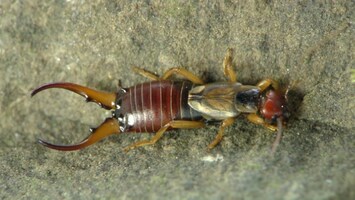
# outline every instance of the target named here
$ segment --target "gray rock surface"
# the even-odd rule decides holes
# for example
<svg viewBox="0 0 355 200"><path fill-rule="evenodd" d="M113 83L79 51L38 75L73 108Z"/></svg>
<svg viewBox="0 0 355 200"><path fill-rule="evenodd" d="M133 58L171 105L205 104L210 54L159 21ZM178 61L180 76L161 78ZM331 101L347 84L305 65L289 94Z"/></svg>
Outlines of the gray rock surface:
<svg viewBox="0 0 355 200"><path fill-rule="evenodd" d="M350 71L355 67L354 32L354 15L355 7L353 1L336 1L326 4L315 1L227 1L222 3L159 1L146 2L116 1L0 1L0 199L127 199L260 199L355 199L355 176L354 85L350 79ZM48 149L36 143L37 137L56 143L76 143L88 135L88 128L98 126L111 113L100 109L95 104L85 103L81 97L62 90L49 90L30 99L30 91L43 83L62 81L72 82L107 91L115 91L119 80L127 87L146 80L130 71L131 66L139 66L160 74L174 66L182 66L209 81L223 81L222 60L228 46L234 49L234 62L238 75L238 81L245 84L255 84L263 78L271 77L285 84L294 83L295 97L291 106L294 111L275 156L270 156L269 151L275 135L262 127L251 124L242 116L228 129L221 144L210 152L206 151L206 147L213 139L219 127L213 126L203 129L170 131L155 145L123 153L122 148L138 140L151 137L151 134L124 134L112 136L84 150L73 152L61 152Z"/></svg>

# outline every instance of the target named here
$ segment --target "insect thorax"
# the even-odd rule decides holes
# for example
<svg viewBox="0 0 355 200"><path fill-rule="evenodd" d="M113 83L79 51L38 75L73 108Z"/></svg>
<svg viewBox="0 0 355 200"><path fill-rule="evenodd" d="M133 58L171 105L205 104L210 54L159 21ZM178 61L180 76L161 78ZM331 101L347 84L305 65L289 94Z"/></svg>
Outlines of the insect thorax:
<svg viewBox="0 0 355 200"><path fill-rule="evenodd" d="M257 112L257 108L259 96L259 88L255 86L248 86L237 83L222 82L218 83L213 83L194 87L190 90L188 100L188 104L194 109L201 113L209 119L214 119L221 120L232 117L235 117L241 113L253 113Z"/></svg>

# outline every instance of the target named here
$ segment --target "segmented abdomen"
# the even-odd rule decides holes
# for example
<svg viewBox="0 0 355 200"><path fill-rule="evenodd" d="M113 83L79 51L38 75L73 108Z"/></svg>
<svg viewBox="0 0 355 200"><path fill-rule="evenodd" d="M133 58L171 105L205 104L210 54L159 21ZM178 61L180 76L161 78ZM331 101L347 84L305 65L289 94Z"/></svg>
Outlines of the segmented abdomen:
<svg viewBox="0 0 355 200"><path fill-rule="evenodd" d="M127 89L125 94L121 98L120 108L117 113L123 117L122 124L124 128L123 132L156 132L164 125L173 120L177 120L181 119L186 120L198 120L203 119L201 115L190 107L187 102L188 94L193 85L189 82L183 81L184 82L162 81L155 81L151 82L148 82L136 85Z"/></svg>

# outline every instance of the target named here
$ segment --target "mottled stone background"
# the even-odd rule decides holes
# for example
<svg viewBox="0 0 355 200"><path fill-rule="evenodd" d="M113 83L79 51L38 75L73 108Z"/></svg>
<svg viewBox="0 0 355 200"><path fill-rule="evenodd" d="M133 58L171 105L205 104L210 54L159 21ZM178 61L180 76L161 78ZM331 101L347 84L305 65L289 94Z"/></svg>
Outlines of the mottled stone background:
<svg viewBox="0 0 355 200"><path fill-rule="evenodd" d="M336 1L325 3L318 1L229 1L214 3L210 1L43 1L15 1L5 0L0 2L0 167L0 199L7 199L134 199L246 199L355 199L355 125L355 91L350 79L350 72L355 66L354 1ZM271 77L285 84L293 84L292 105L293 115L284 131L284 137L274 157L270 156L269 149L276 136L265 128L251 124L242 116L228 129L222 143L209 153L205 148L213 139L219 127L213 126L202 129L174 131L168 133L155 145L123 153L122 148L138 140L151 137L151 134L125 134L112 136L84 150L73 152L59 152L45 148L35 142L39 138L62 144L70 144L78 142L89 134L88 128L98 126L111 113L100 109L97 105L85 102L80 96L61 90L49 90L30 99L30 91L43 83L62 81L72 82L107 91L116 91L119 79L125 87L147 80L130 71L131 66L139 66L160 74L174 66L182 66L209 81L223 81L222 60L228 46L234 49L234 64L238 74L238 80L245 84L255 84L263 78Z"/></svg>

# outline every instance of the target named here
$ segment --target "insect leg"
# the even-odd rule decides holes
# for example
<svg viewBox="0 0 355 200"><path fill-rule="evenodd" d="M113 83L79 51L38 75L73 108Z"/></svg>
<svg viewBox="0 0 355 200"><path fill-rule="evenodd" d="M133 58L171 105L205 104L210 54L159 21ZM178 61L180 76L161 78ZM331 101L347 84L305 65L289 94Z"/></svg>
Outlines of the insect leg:
<svg viewBox="0 0 355 200"><path fill-rule="evenodd" d="M204 82L197 76L185 69L180 67L173 67L167 71L162 75L161 79L165 80L172 76L174 74L178 74L182 76L187 79L196 84L204 84Z"/></svg>
<svg viewBox="0 0 355 200"><path fill-rule="evenodd" d="M277 129L277 127L273 125L269 124L262 118L256 114L254 113L252 113L247 116L247 119L253 123L264 126L265 127L272 131L276 131Z"/></svg>
<svg viewBox="0 0 355 200"><path fill-rule="evenodd" d="M185 69L180 67L175 67L170 69L164 73L162 77L159 78L158 76L153 73L137 67L133 67L132 70L137 73L143 76L152 80L165 80L169 78L174 74L178 74L182 76L187 79L196 84L204 84L204 82L198 77L192 73Z"/></svg>
<svg viewBox="0 0 355 200"><path fill-rule="evenodd" d="M279 88L279 85L275 80L271 79L266 79L261 81L256 85L260 88L260 92L262 92L267 88L270 86L271 86L276 90L280 89Z"/></svg>
<svg viewBox="0 0 355 200"><path fill-rule="evenodd" d="M133 67L132 70L137 73L149 79L157 81L158 79L159 81L159 77L153 73L137 67Z"/></svg>
<svg viewBox="0 0 355 200"><path fill-rule="evenodd" d="M162 136L167 129L170 128L182 129L183 128L200 128L205 126L206 125L202 122L198 121L189 121L181 120L177 120L175 121L171 121L158 130L154 137L149 140L145 140L137 142L124 148L124 151L128 151L135 148L142 146L155 144Z"/></svg>
<svg viewBox="0 0 355 200"><path fill-rule="evenodd" d="M214 148L217 144L219 144L223 137L224 129L234 123L235 119L236 118L228 118L224 120L223 121L219 129L218 133L215 138L208 146L208 148L209 150Z"/></svg>
<svg viewBox="0 0 355 200"><path fill-rule="evenodd" d="M230 48L229 47L223 61L224 74L227 78L231 82L233 83L237 81L236 73L233 69L232 60L233 62L232 53L233 55L233 50Z"/></svg>

